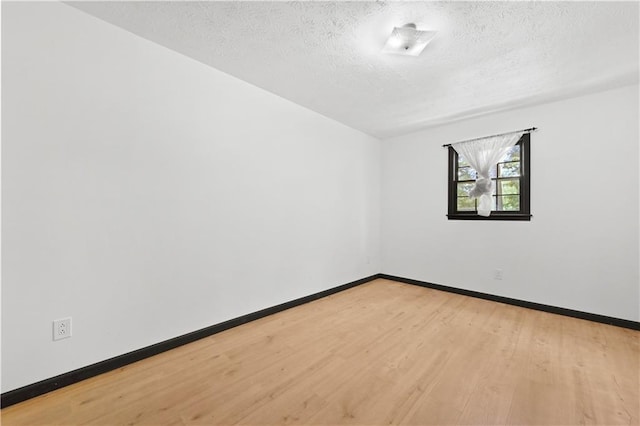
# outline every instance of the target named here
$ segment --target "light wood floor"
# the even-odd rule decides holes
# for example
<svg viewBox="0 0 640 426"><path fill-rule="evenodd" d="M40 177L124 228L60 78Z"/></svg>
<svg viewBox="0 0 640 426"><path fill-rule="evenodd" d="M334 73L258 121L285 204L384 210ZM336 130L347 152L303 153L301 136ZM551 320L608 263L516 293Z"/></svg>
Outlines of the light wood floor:
<svg viewBox="0 0 640 426"><path fill-rule="evenodd" d="M640 425L639 402L639 332L384 280L378 280L317 301L276 314L2 410L3 425L75 424L86 425L223 425L344 424L371 425L394 424L429 425L477 424L540 425Z"/></svg>

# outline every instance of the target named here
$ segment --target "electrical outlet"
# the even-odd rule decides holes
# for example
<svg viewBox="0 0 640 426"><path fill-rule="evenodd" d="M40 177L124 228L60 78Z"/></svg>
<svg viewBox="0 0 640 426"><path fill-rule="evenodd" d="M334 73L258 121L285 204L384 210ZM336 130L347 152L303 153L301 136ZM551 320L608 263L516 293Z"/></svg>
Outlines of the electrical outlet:
<svg viewBox="0 0 640 426"><path fill-rule="evenodd" d="M494 279L497 280L502 280L503 278L503 270L501 269L495 269L494 272Z"/></svg>
<svg viewBox="0 0 640 426"><path fill-rule="evenodd" d="M60 319L53 321L53 339L54 341L63 339L71 337L72 333L72 317Z"/></svg>

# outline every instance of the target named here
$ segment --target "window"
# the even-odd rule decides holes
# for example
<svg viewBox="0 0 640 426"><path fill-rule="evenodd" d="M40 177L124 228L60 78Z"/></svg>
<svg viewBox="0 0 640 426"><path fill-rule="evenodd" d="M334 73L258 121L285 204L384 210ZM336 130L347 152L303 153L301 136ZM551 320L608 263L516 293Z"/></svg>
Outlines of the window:
<svg viewBox="0 0 640 426"><path fill-rule="evenodd" d="M474 185L476 176L476 172L453 148L449 146L448 189L448 219L487 220L530 220L530 133L525 133L518 142L497 165L491 174L493 193L493 205L490 217L482 217L477 214L477 199L469 198L469 192Z"/></svg>

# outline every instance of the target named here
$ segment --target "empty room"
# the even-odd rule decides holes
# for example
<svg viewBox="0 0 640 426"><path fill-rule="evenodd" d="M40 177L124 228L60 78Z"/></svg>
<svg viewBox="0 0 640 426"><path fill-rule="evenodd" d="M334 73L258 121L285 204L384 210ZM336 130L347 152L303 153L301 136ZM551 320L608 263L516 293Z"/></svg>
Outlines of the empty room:
<svg viewBox="0 0 640 426"><path fill-rule="evenodd" d="M639 100L640 2L618 2L166 1L1 1L2 154L1 419L3 425L635 425L640 422L640 117Z"/></svg>

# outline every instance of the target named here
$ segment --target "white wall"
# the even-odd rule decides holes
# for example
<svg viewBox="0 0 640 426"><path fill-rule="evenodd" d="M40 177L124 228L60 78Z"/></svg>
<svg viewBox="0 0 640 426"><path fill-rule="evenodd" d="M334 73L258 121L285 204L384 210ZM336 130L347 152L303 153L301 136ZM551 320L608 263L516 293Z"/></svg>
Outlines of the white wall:
<svg viewBox="0 0 640 426"><path fill-rule="evenodd" d="M2 352L3 392L270 306L379 273L380 141L59 3L2 3L2 131L3 213ZM52 343L52 319L73 316L73 338Z"/></svg>
<svg viewBox="0 0 640 426"><path fill-rule="evenodd" d="M439 127L383 141L383 172L382 221L383 273L636 321L640 320L638 199L639 191L638 159L639 132L638 85L558 102L501 113ZM540 128L531 137L531 202L533 218L531 222L447 221L447 152L441 144L533 126ZM495 268L504 269L504 279L499 281L492 279Z"/></svg>

